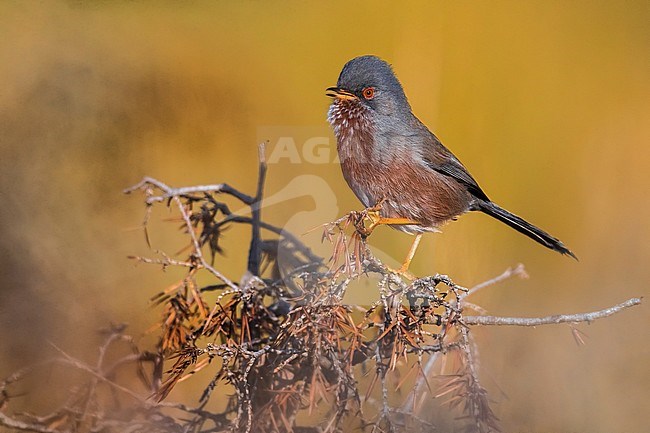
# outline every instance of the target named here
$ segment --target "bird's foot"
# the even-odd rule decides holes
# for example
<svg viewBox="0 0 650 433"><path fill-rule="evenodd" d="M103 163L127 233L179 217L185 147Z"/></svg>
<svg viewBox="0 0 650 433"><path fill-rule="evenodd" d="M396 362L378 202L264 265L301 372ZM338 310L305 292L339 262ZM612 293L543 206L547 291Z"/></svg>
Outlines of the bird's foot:
<svg viewBox="0 0 650 433"><path fill-rule="evenodd" d="M356 216L355 227L357 231L363 238L367 238L374 230L378 225L419 225L420 223L411 219L398 217L397 218L391 217L381 217L380 212L379 205L371 208L367 208L360 212Z"/></svg>
<svg viewBox="0 0 650 433"><path fill-rule="evenodd" d="M367 238L374 230L377 226L381 224L382 219L379 212L379 209L373 208L367 208L360 212L355 223L355 227L357 231L363 238Z"/></svg>
<svg viewBox="0 0 650 433"><path fill-rule="evenodd" d="M382 206L386 199L382 198L373 206L365 209L356 215L355 227L362 238L367 238L378 225L382 224L383 219L380 214Z"/></svg>

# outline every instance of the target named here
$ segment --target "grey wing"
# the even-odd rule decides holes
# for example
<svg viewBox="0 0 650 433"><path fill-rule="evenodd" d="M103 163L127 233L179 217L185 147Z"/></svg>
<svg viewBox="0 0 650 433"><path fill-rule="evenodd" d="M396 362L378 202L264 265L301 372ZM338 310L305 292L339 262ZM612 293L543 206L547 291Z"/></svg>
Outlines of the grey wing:
<svg viewBox="0 0 650 433"><path fill-rule="evenodd" d="M485 194L476 181L458 159L439 141L435 135L431 134L433 141L423 156L426 163L431 169L444 175L452 178L467 188L468 192L477 198L486 201L490 201L486 194Z"/></svg>

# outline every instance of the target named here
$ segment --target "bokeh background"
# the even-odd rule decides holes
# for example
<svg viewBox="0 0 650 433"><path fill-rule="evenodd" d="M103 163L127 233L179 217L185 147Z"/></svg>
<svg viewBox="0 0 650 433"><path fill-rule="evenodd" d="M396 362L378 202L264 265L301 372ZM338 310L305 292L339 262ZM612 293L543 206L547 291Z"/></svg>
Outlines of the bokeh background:
<svg viewBox="0 0 650 433"><path fill-rule="evenodd" d="M392 62L417 115L458 155L494 200L561 238L581 259L577 262L554 254L484 215L468 215L425 238L411 268L416 274L445 273L468 287L522 261L532 278L512 281L483 291L473 300L494 314L523 316L590 311L650 292L650 8L646 1L448 2L395 3L333 2L322 4L295 2L40 2L2 1L0 7L0 373L4 376L18 367L53 353L50 342L83 359L92 360L99 340L95 331L110 322L129 322L132 334L141 335L158 316L148 305L148 298L174 281L175 275L128 261L127 254L151 254L138 227L145 212L140 197L124 196L121 191L147 174L178 186L226 181L247 192L254 192L258 141L268 139L271 152L282 137L293 137L298 155L279 157L268 169L267 196L274 198L263 212L268 221L301 232L360 206L345 184L334 160L335 144L325 119L328 102L323 89L334 84L343 63L355 56L372 52ZM577 346L568 327L476 329L483 378L507 432L646 432L650 403L650 316L646 305L579 329L586 333L587 346ZM231 229L223 241L227 256L217 264L236 281L245 269L246 230ZM371 241L380 253L397 261L403 257L412 239L394 230L378 229ZM153 245L173 252L183 247L173 224L161 222L168 213L154 213ZM360 284L350 302L368 303L377 297L370 284ZM306 139L326 137L317 147L320 159L303 154ZM186 386L173 397L192 401L197 391ZM325 255L317 235L303 238Z"/></svg>

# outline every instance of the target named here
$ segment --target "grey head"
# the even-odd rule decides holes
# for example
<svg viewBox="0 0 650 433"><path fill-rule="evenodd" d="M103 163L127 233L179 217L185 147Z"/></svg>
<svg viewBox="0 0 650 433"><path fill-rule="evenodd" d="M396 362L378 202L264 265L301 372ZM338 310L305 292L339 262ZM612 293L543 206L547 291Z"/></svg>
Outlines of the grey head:
<svg viewBox="0 0 650 433"><path fill-rule="evenodd" d="M389 64L385 61L373 55L365 55L353 59L347 62L340 73L337 83L337 87L328 88L328 95L340 99L356 100L380 115L395 117L409 115L412 110L401 85Z"/></svg>

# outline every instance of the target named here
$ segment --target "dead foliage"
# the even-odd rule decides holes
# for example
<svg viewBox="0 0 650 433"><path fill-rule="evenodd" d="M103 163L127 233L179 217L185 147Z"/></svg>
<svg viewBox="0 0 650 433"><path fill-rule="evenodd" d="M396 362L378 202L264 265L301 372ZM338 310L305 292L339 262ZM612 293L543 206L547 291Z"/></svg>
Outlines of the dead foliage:
<svg viewBox="0 0 650 433"><path fill-rule="evenodd" d="M186 269L184 277L152 297L152 305L160 311L160 320L154 328L159 334L158 343L147 351L137 347L121 326L108 329L96 365L87 365L62 352L51 362L87 373L87 381L73 390L59 408L45 416L14 412L10 405L17 397L11 390L30 370L19 371L0 383L0 425L16 430L55 433L84 432L330 432L352 431L383 432L430 431L440 422L427 414L427 408L441 406L452 415L455 431L496 432L500 427L485 388L480 384L474 346L467 323L477 316L464 316L463 308L481 308L464 302L467 294L514 275L526 276L520 266L468 291L443 274L405 281L373 257L359 231L364 213L353 213L323 227L323 239L332 243L332 254L327 261L316 256L297 237L261 220L261 201L266 168L262 154L256 196L249 196L225 184L173 188L148 177L127 192L144 191L147 214L144 225L148 243L147 225L153 205L171 206L177 216L171 219L187 235L187 245L174 257L158 250L155 257L131 257L139 262ZM227 227L241 223L251 228L247 273L236 283L218 266ZM203 370L210 372L193 406L170 402L178 382L197 379L196 373ZM376 303L366 307L346 305L343 299L352 282L367 278L376 288ZM251 208L251 217L232 212L223 199L224 194ZM106 354L118 343L127 344L131 353L108 364ZM125 369L136 373L140 387L124 385L115 373ZM208 409L212 401L225 401L223 410Z"/></svg>

